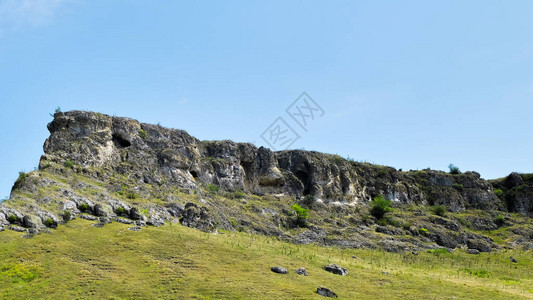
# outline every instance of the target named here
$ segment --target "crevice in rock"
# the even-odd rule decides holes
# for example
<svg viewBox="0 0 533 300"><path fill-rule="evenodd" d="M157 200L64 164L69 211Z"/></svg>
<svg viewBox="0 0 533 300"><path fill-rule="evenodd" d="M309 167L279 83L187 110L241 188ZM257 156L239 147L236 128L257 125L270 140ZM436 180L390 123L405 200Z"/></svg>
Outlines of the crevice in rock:
<svg viewBox="0 0 533 300"><path fill-rule="evenodd" d="M116 134L113 134L112 136L112 140L114 144L117 148L126 148L132 145L131 144L128 140L127 140L120 136Z"/></svg>

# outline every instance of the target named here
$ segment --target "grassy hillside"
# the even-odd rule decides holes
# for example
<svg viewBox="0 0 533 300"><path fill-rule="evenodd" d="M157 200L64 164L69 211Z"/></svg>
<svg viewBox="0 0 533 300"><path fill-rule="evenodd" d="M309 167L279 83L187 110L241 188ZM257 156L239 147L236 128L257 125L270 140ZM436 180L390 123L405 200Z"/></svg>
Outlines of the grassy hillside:
<svg viewBox="0 0 533 300"><path fill-rule="evenodd" d="M170 299L180 298L219 299L239 298L324 299L315 293L319 285L333 289L341 299L381 298L386 295L392 298L427 299L508 299L533 298L533 253L516 251L470 255L458 250L451 254L441 251L413 253L390 253L374 250L341 249L311 245L296 245L279 241L270 237L234 232L214 235L171 223L162 227L147 227L138 232L129 231L126 225L114 222L101 228L91 226L91 221L77 219L53 231L30 238L20 238L21 233L7 231L0 233L0 299L22 299L41 298L56 299L91 298L108 299L153 298ZM343 277L326 272L320 267L334 262L348 269L348 276ZM278 265L287 267L289 275L274 274L269 268ZM299 276L293 271L304 266L309 273L309 277ZM508 260L511 254L520 262L515 265Z"/></svg>

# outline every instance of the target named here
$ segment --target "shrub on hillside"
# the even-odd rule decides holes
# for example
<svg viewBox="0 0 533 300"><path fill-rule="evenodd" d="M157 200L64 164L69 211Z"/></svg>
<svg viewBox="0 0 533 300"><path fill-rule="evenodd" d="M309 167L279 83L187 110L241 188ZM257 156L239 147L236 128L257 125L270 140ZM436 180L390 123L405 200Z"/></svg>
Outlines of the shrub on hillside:
<svg viewBox="0 0 533 300"><path fill-rule="evenodd" d="M449 167L450 174L459 174L461 173L459 168L453 164L449 164L448 169Z"/></svg>
<svg viewBox="0 0 533 300"><path fill-rule="evenodd" d="M432 206L431 208L431 212L436 215L443 217L446 215L447 211L446 206L440 205L436 205L438 206Z"/></svg>
<svg viewBox="0 0 533 300"><path fill-rule="evenodd" d="M213 184L207 184L206 187L208 191L208 192L213 193L217 193L219 191L219 187L217 185Z"/></svg>
<svg viewBox="0 0 533 300"><path fill-rule="evenodd" d="M70 221L71 217L71 212L67 210L65 210L62 214L62 218L65 223L68 223L66 222Z"/></svg>
<svg viewBox="0 0 533 300"><path fill-rule="evenodd" d="M79 209L81 212L85 212L89 210L89 205L85 203L83 203L79 205Z"/></svg>
<svg viewBox="0 0 533 300"><path fill-rule="evenodd" d="M148 134L145 130L141 129L139 131L139 136L144 140L146 140L148 138Z"/></svg>
<svg viewBox="0 0 533 300"><path fill-rule="evenodd" d="M503 214L499 214L493 219L495 220L493 220L495 224L496 224L500 227L504 225L505 223L505 216L501 215Z"/></svg>
<svg viewBox="0 0 533 300"><path fill-rule="evenodd" d="M494 192L497 197L502 198L504 196L504 192L500 189L495 189Z"/></svg>
<svg viewBox="0 0 533 300"><path fill-rule="evenodd" d="M75 164L74 161L69 159L70 160L66 160L63 165L64 165L64 167L68 168L72 168L74 165Z"/></svg>
<svg viewBox="0 0 533 300"><path fill-rule="evenodd" d="M371 208L370 212L374 217L378 219L382 219L386 214L393 211L393 210L391 206L391 201L390 201L386 199L382 196L378 196L373 199L370 203Z"/></svg>
<svg viewBox="0 0 533 300"><path fill-rule="evenodd" d="M294 212L296 216L296 218L295 222L297 226L302 227L308 227L307 220L309 216L308 215L308 209L303 208L297 204L292 205L292 209Z"/></svg>

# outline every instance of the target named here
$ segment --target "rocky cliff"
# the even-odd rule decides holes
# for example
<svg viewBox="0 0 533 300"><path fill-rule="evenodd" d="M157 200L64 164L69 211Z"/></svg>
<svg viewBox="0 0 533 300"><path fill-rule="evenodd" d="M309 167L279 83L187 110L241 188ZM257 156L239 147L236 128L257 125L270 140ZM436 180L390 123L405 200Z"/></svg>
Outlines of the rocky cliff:
<svg viewBox="0 0 533 300"><path fill-rule="evenodd" d="M146 224L158 226L170 221L205 230L239 230L269 234L297 242L317 242L352 247L377 246L406 249L434 247L434 243L451 248L475 240L493 247L492 242L466 231L458 235L461 218L449 219L426 215L424 208L437 205L444 205L450 213L459 215L474 210L480 210L487 214L483 222L494 224L493 219L497 214L517 212L525 216L533 213L533 177L514 173L507 178L490 182L483 179L475 172L453 174L430 170L404 172L388 167L346 160L336 155L297 150L276 152L250 144L227 141L201 141L182 131L139 122L133 119L114 117L92 112L72 111L56 114L48 127L51 136L46 140L38 171L22 174L14 185L10 199L0 206L0 225L15 230L37 232L77 217L98 219L100 225L113 220L132 224L132 229L138 230ZM403 226L377 225L368 215L368 202L378 196L383 196L407 213ZM290 207L296 203L310 209L309 227L291 226L294 212ZM433 227L432 234L422 235L419 228ZM402 241L387 236L405 236Z"/></svg>

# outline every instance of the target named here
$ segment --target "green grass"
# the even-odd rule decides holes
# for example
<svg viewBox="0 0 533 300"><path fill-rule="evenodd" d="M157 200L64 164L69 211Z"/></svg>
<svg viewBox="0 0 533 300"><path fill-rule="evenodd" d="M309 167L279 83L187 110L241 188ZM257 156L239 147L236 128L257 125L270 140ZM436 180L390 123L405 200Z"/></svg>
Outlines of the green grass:
<svg viewBox="0 0 533 300"><path fill-rule="evenodd" d="M8 231L0 233L0 298L5 299L88 299L173 299L180 298L219 299L323 299L314 292L319 285L328 287L337 293L341 299L382 299L385 295L392 299L508 299L533 298L532 252L515 251L469 255L459 250L447 255L423 252L416 255L409 253L390 253L373 250L341 249L311 245L296 245L279 241L270 237L231 232L215 235L176 225L168 225L161 227L148 227L139 232L128 231L125 224L113 223L100 228L90 226L91 222L77 219L47 234L42 234L30 239L21 238L19 233ZM337 276L322 270L322 266L335 262L351 271L347 276ZM284 266L291 272L287 275L274 274L269 268L277 265ZM309 273L308 277L296 275L293 270L304 266ZM518 259L519 264L511 264L508 258L511 254Z"/></svg>

